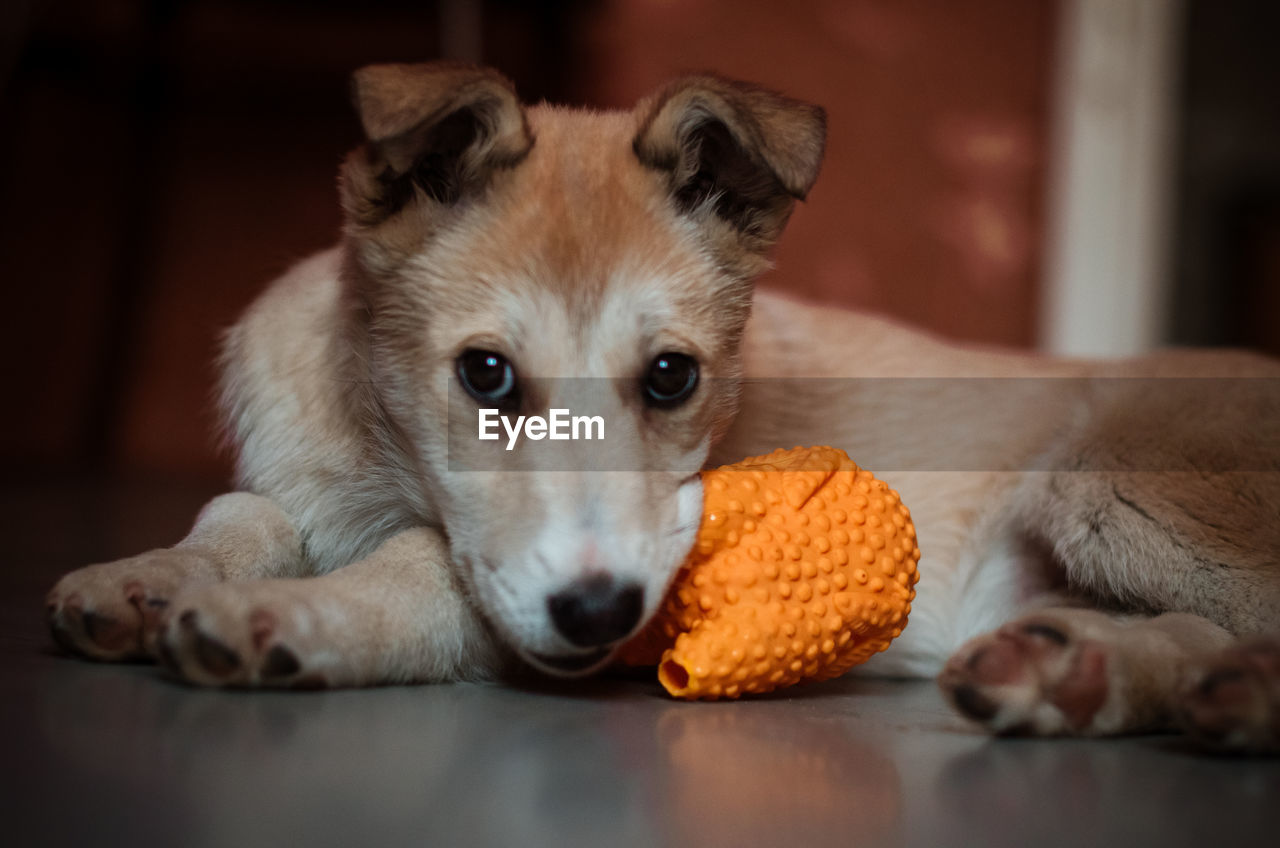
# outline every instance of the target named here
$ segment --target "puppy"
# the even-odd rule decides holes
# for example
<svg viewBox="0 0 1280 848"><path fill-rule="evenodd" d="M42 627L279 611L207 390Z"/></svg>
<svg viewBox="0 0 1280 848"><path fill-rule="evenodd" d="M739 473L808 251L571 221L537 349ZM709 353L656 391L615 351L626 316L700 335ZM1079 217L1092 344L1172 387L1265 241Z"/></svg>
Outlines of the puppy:
<svg viewBox="0 0 1280 848"><path fill-rule="evenodd" d="M1280 606L1280 450L1276 363L1240 354L1170 354L1122 363L1068 362L950 345L882 320L752 292L794 205L815 183L824 149L825 113L764 89L707 76L682 77L626 113L521 106L510 83L490 70L450 64L372 66L354 75L354 99L367 139L342 165L343 240L278 279L226 336L221 403L238 457L238 491L212 500L177 546L68 573L48 597L51 632L67 649L98 660L156 658L192 684L299 688L493 677L518 664L565 676L599 670L653 612L694 538L701 511L700 468L799 443L833 443L890 479L913 511L925 557L911 627L866 670L887 674L936 676L957 709L996 732L1111 735L1177 723L1224 745L1264 750L1280 740L1280 643L1234 641L1275 627ZM480 440L484 414L530 416L586 400L604 424L605 465L551 450L550 441ZM1163 390L1190 376L1192 389L1228 386L1220 399Z"/></svg>

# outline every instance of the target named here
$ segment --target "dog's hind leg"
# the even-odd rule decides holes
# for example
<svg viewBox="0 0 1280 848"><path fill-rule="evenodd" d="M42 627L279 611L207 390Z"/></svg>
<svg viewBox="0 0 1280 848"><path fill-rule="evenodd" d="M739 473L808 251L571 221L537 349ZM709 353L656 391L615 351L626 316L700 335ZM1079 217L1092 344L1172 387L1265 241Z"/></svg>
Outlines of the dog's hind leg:
<svg viewBox="0 0 1280 848"><path fill-rule="evenodd" d="M1280 622L1280 455L1280 371L1273 362L1225 353L1213 373L1236 374L1240 377L1102 379L1089 383L1077 410L1038 463L1045 471L1029 474L1017 507L1023 531L1049 545L1071 588L1110 605L1149 613L1184 612L1203 616L1237 635L1265 632ZM1139 369L1173 368L1157 356Z"/></svg>
<svg viewBox="0 0 1280 848"><path fill-rule="evenodd" d="M215 498L203 508L191 532L175 546L108 563L84 567L63 576L47 596L47 616L54 639L65 649L99 660L130 660L154 657L158 630L176 593L186 585L274 576L301 575L304 565L299 536L288 516L270 500L248 493L232 493Z"/></svg>
<svg viewBox="0 0 1280 848"><path fill-rule="evenodd" d="M1088 609L1054 609L1027 615L964 645L947 664L938 681L956 709L998 733L1102 735L1171 728L1180 721L1200 735L1259 751L1274 745L1274 723L1280 710L1276 694L1280 668L1275 649L1245 654L1232 646L1237 635L1263 632L1280 624L1280 571L1277 567L1274 511L1280 500L1275 472L1216 473L1151 471L1076 471L1030 475L1018 503L1020 531L1045 542L1071 593L1109 608L1130 610L1129 616Z"/></svg>
<svg viewBox="0 0 1280 848"><path fill-rule="evenodd" d="M1177 704L1177 719L1181 727L1207 746L1232 751L1280 753L1280 634L1247 639L1216 654L1196 666Z"/></svg>
<svg viewBox="0 0 1280 848"><path fill-rule="evenodd" d="M1247 752L1280 752L1280 637L1254 637L1237 644L1226 631L1202 618L1176 612L1149 618L1126 618L1086 609L1063 608L1032 613L967 643L951 659L938 679L943 692L960 713L999 734L1097 736L1180 728L1210 747Z"/></svg>
<svg viewBox="0 0 1280 848"><path fill-rule="evenodd" d="M1203 616L1237 635L1266 632L1280 623L1280 526L1274 519L1280 512L1280 472L1115 471L1062 471L1030 475L1019 498L1022 532L1044 541L1072 592L1111 607L1148 613L1183 612Z"/></svg>
<svg viewBox="0 0 1280 848"><path fill-rule="evenodd" d="M938 679L943 692L960 712L996 733L1042 735L1108 735L1172 727L1177 703L1192 668L1233 643L1231 635L1203 618L1176 613L1149 618L1125 618L1089 609L1057 608L1029 614L963 645L948 662Z"/></svg>
<svg viewBox="0 0 1280 848"><path fill-rule="evenodd" d="M161 661L186 681L202 685L290 688L315 688L487 677L499 668L502 656L498 645L455 581L449 566L447 545L438 531L418 527L393 536L365 559L325 575L302 580L274 579L192 586L182 590L174 600L159 645Z"/></svg>

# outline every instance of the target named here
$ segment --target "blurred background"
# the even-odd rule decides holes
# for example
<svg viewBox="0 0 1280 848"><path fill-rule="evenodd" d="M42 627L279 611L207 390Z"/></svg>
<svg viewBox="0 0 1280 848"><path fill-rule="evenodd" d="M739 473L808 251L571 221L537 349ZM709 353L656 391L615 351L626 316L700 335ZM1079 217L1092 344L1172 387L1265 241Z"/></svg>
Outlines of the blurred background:
<svg viewBox="0 0 1280 848"><path fill-rule="evenodd" d="M211 367L218 335L275 274L338 236L335 172L343 154L360 140L345 87L349 72L364 63L452 57L487 62L511 77L526 100L625 108L676 72L707 69L762 83L829 108L831 137L820 183L793 219L767 283L812 299L887 313L956 339L1083 354L1127 353L1165 344L1233 344L1280 351L1280 3L1231 0L574 0L541 3L510 0L5 0L0 6L0 269L5 295L0 355L8 397L0 438L0 470L10 482L158 475L216 488L229 478L230 462L212 440Z"/></svg>

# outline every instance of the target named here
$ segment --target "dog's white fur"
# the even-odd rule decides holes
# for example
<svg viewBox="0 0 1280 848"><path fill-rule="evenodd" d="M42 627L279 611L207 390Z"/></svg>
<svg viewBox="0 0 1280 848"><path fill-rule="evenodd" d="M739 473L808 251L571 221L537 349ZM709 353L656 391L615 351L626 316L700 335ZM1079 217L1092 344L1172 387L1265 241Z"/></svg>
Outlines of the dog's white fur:
<svg viewBox="0 0 1280 848"><path fill-rule="evenodd" d="M1116 732L1168 719L1178 668L1236 633L1265 629L1279 610L1276 446L1240 438L1274 400L1246 393L1232 410L1151 407L1142 386L1100 396L1088 377L1278 376L1275 363L1238 354L1173 354L1122 363L1069 362L952 345L881 319L786 300L751 288L793 204L815 179L822 151L821 112L762 90L700 76L679 81L627 114L522 107L495 73L454 66L380 66L357 76L357 104L370 141L343 168L347 233L340 246L304 261L271 286L227 337L222 398L243 492L214 500L178 547L68 574L50 596L51 623L63 644L100 659L154 654L195 683L251 685L349 685L494 675L517 658L548 670L564 670L546 658L586 656L585 671L607 663L608 651L585 651L567 641L548 614L548 598L591 573L642 586L647 618L692 542L702 506L698 469L796 443L829 443L901 470L888 478L912 510L925 556L910 628L865 670L922 677L939 673L960 708L1000 730ZM689 403L658 413L624 391L602 398L614 458L631 471L566 471L523 444L501 460L509 470L457 471L450 463L493 460L474 446L474 404L451 377L465 349L499 350L526 376L632 380L658 354L675 349L698 360L702 381ZM1142 639L1122 638L1085 610L1052 612L1007 625L1021 613L1073 593L1137 611L1196 614L1138 622ZM1111 459L1170 468L1221 439L1235 440L1249 472L1120 473ZM1019 379L1016 392L975 392L964 378ZM564 384L546 383L543 407L563 405ZM1134 670L1144 657L1168 671L1148 680Z"/></svg>

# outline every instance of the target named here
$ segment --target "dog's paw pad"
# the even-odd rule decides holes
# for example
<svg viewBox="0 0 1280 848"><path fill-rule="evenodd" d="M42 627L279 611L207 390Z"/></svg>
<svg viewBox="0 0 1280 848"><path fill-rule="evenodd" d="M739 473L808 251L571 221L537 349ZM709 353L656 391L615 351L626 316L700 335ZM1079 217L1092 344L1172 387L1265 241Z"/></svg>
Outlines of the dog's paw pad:
<svg viewBox="0 0 1280 848"><path fill-rule="evenodd" d="M939 678L939 684L949 701L963 715L997 733L1047 735L1088 732L1108 695L1105 647L1088 639L1075 638L1068 623L1034 617L1012 623L969 642L950 659Z"/></svg>
<svg viewBox="0 0 1280 848"><path fill-rule="evenodd" d="M89 611L85 611L80 617L85 636L93 643L106 652L125 652L136 647L138 643L138 625L136 621L126 622L109 615Z"/></svg>
<svg viewBox="0 0 1280 848"><path fill-rule="evenodd" d="M69 653L79 653L83 652L68 621L69 615L61 615L58 606L54 604L50 604L47 611L47 620L53 640L61 649Z"/></svg>
<svg viewBox="0 0 1280 848"><path fill-rule="evenodd" d="M1223 750L1262 753L1280 753L1280 638L1254 640L1234 646L1219 654L1192 675L1181 696L1178 707L1179 722L1186 732L1205 745Z"/></svg>
<svg viewBox="0 0 1280 848"><path fill-rule="evenodd" d="M949 693L953 704L963 715L977 722L987 722L995 718L999 710L999 704L985 695L975 686L965 683L961 683L953 687Z"/></svg>
<svg viewBox="0 0 1280 848"><path fill-rule="evenodd" d="M283 645L274 645L266 654L260 667L260 673L263 678L285 678L290 677L298 673L302 667L301 663L295 654Z"/></svg>
<svg viewBox="0 0 1280 848"><path fill-rule="evenodd" d="M228 680L239 671L243 664L239 653L216 637L211 635L202 628L198 611L189 608L182 611L177 617L177 647L167 641L160 646L158 653L165 666L182 671L182 657L189 658L206 674L216 680Z"/></svg>
<svg viewBox="0 0 1280 848"><path fill-rule="evenodd" d="M274 634L278 625L277 617L271 611L259 608L254 610L249 616L249 625L251 637L255 650L262 652L268 642Z"/></svg>
<svg viewBox="0 0 1280 848"><path fill-rule="evenodd" d="M47 601L47 617L53 639L62 649L98 660L135 660L155 656L155 641L168 609L169 600L181 584L200 577L207 565L198 554L166 548L115 562L90 566L66 574L51 591Z"/></svg>
<svg viewBox="0 0 1280 848"><path fill-rule="evenodd" d="M46 615L51 635L58 646L68 652L105 660L120 660L140 658L144 654L141 642L140 620L122 593L84 591L67 585L65 578L50 596L46 605ZM93 586L86 586L82 589L93 590Z"/></svg>
<svg viewBox="0 0 1280 848"><path fill-rule="evenodd" d="M162 663L179 677L196 684L234 687L325 688L329 681L315 665L317 639L323 632L309 606L299 596L298 587L286 581L258 581L200 586L184 592L174 602L174 610L182 610L168 621L157 652Z"/></svg>
<svg viewBox="0 0 1280 848"><path fill-rule="evenodd" d="M240 657L236 652L220 642L203 634L198 634L196 641L195 650L197 659L205 670L210 674L216 677L226 678L235 673L241 666Z"/></svg>
<svg viewBox="0 0 1280 848"><path fill-rule="evenodd" d="M175 676L182 677L182 669L178 657L169 641L162 639L157 643L156 654L156 658L161 666Z"/></svg>

